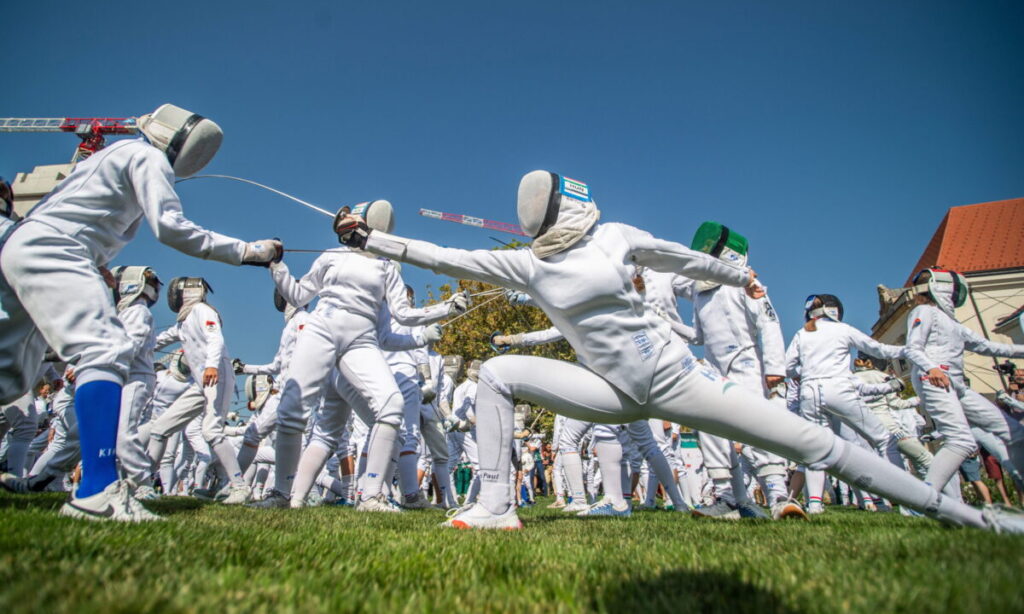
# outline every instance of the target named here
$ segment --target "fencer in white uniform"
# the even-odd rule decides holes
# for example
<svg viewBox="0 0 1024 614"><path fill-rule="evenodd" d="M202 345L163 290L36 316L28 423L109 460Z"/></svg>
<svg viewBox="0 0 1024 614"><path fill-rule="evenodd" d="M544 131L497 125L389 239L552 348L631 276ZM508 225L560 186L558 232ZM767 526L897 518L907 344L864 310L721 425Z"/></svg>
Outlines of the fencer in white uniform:
<svg viewBox="0 0 1024 614"><path fill-rule="evenodd" d="M368 452L367 469L358 508L368 511L392 511L381 490L397 439L403 410L402 396L378 345L377 323L386 300L393 318L404 325L426 325L441 319L457 308L465 309L465 297L418 310L410 305L397 269L392 261L377 258L358 249L341 248L326 251L314 262L309 272L299 280L294 279L285 264L278 263L271 267L272 277L279 292L289 304L303 305L320 298L298 339L287 382L283 382L276 446L276 470L275 501L288 500L301 452L301 435L325 390L331 383L329 376L334 368L366 399L375 416ZM364 213L376 229L390 229L393 225L391 206L386 200L357 205L354 210Z"/></svg>
<svg viewBox="0 0 1024 614"><path fill-rule="evenodd" d="M455 387L452 379L444 370L444 357L433 351L425 348L421 351L427 368L420 371L426 378L422 386L421 423L422 440L428 451L431 458L432 472L441 496L441 505L448 510L457 506L449 472L449 451L446 434L443 425L445 419L450 417L452 412L451 405Z"/></svg>
<svg viewBox="0 0 1024 614"><path fill-rule="evenodd" d="M160 280L151 268L142 266L120 266L110 270L113 277L117 314L132 345L131 359L127 381L122 390L117 446L117 455L124 476L138 486L134 495L141 499L151 499L155 494L152 483L153 465L143 438L142 425L149 420L156 379L154 368L155 333L153 316L150 309L159 296Z"/></svg>
<svg viewBox="0 0 1024 614"><path fill-rule="evenodd" d="M786 374L795 381L799 381L801 413L806 419L828 426L828 421L819 412L826 412L837 417L867 440L880 456L902 470L905 466L897 446L897 440L866 405L858 388L864 385L851 371L852 361L851 350L855 349L868 355L890 360L904 357L904 348L880 343L841 321L843 317L843 307L838 298L832 295L822 294L809 296L805 304L805 324L792 339L786 353ZM810 503L817 504L824 487L825 476L819 469L812 467L805 473ZM899 390L899 382L894 379L892 390Z"/></svg>
<svg viewBox="0 0 1024 614"><path fill-rule="evenodd" d="M65 361L77 361L76 409L82 446L83 477L74 499L60 510L64 515L130 521L154 518L128 495L132 484L118 480L115 450L122 388L130 370L131 346L98 268L107 265L135 235L144 219L161 242L192 256L233 264L265 265L280 255L280 241L245 242L203 229L184 217L174 186L174 176L188 176L200 170L216 152L223 134L214 122L169 104L137 119L142 138L117 142L77 164L66 179L29 212L27 217L4 236L0 262L4 280L0 287L0 401L8 402L26 393L48 344Z"/></svg>
<svg viewBox="0 0 1024 614"><path fill-rule="evenodd" d="M545 171L533 171L520 182L518 205L521 225L534 240L530 250L468 251L441 247L372 230L357 216L344 217L334 224L340 240L370 252L460 278L466 278L527 292L576 350L580 365L538 357L505 355L490 359L481 369L476 407L482 482L480 502L449 520L449 526L510 529L521 527L508 487L512 430L513 397L582 419L613 423L655 417L705 430L828 470L855 484L870 483L877 492L949 523L1008 531L1024 531L1022 516L1001 509L976 510L944 497L925 483L873 455L845 443L828 430L794 416L765 399L701 367L685 345L670 334L668 323L645 308L630 279L635 264L692 278L754 288L754 273L622 224L595 224L599 215L585 185Z"/></svg>
<svg viewBox="0 0 1024 614"><path fill-rule="evenodd" d="M454 389L451 416L444 425L447 432L449 465L448 470L450 475L454 474L463 455L468 459L472 470L472 480L462 505L475 504L480 490L480 468L475 426L476 422L475 406L479 373L482 364L481 360L472 360L466 368L466 379Z"/></svg>
<svg viewBox="0 0 1024 614"><path fill-rule="evenodd" d="M342 443L353 412L363 423L372 424L380 418L374 410L372 398L362 393L361 389L341 375L340 369L334 369L330 375L330 384L324 392L313 423L309 429L308 442L302 452L295 475L288 505L293 508L304 507L307 503L307 497L315 481L328 459L334 455ZM394 327L384 303L376 323L377 342L382 355L388 352L402 352L423 346L441 338L441 328L436 326L422 327L407 330ZM371 503L356 507L364 511L401 511L388 502L386 510L382 505L383 493L375 484L380 480L371 480L368 486L365 479L360 488L361 498L365 493L365 500ZM253 506L263 508L284 507L277 493L272 493L269 497ZM367 465L373 451L367 450Z"/></svg>
<svg viewBox="0 0 1024 614"><path fill-rule="evenodd" d="M193 386L193 380L182 351L178 350L167 361L167 368L157 372L156 381L150 410L151 420L144 428L147 445L147 456L152 427L160 416L183 394ZM177 432L168 439L163 457L159 459L150 459L155 463L164 495L173 493L179 477L176 466L177 452L182 437L181 432Z"/></svg>
<svg viewBox="0 0 1024 614"><path fill-rule="evenodd" d="M223 504L238 505L246 503L250 494L239 466L235 449L225 437L224 424L234 392L234 371L225 344L220 314L206 302L210 287L203 278L176 278L170 282L167 292L169 308L177 314L176 324L157 336L156 347L162 348L173 343L181 343L185 359L195 381L154 423L150 430L149 455L155 465L162 459L168 437L182 429L198 416L203 416L201 423L202 436L227 475L229 482Z"/></svg>
<svg viewBox="0 0 1024 614"><path fill-rule="evenodd" d="M983 338L955 320L955 309L965 302L968 291L966 279L958 273L937 268L923 270L915 277L913 290L917 304L907 317L907 358L912 362L911 379L924 408L945 440L931 463L925 480L940 490L945 487L962 462L977 449L977 444L970 431L970 425L992 433L1005 444L1017 473L1014 477L1019 481L1024 469L1024 427L967 385L964 380L963 355L965 349L986 356L1024 357L1024 346L996 343Z"/></svg>
<svg viewBox="0 0 1024 614"><path fill-rule="evenodd" d="M785 380L785 346L779 320L768 296L750 297L743 289L702 280L694 285L692 294L695 337L694 345L704 345L706 361L729 380L784 407L784 400L771 391ZM739 461L732 442L701 430L700 439L705 466L720 499L712 506L694 511L699 515L725 517L735 509L742 515L765 516L746 496L742 488L734 492L733 484ZM786 459L753 447L747 452L758 481L762 484L773 518L807 518L797 503L788 500L785 478ZM691 248L740 266L747 265L748 251L747 240L723 225L706 221L696 232Z"/></svg>
<svg viewBox="0 0 1024 614"><path fill-rule="evenodd" d="M901 399L896 391L880 395L864 397L864 401L868 407L897 440L898 449L908 459L919 476L925 476L934 455L917 439L916 429L906 429L898 418L896 412L903 409L912 409L919 405L919 398ZM871 384L883 384L891 381L893 377L882 372L875 368L871 359L865 355L855 360L854 375L864 382Z"/></svg>
<svg viewBox="0 0 1024 614"><path fill-rule="evenodd" d="M54 431L54 436L29 471L27 476L19 477L11 473L0 474L0 485L8 491L21 494L44 491L54 480L62 477L73 470L80 460L80 453L77 420L73 406L75 389L73 368L65 372L65 384L54 394L52 423Z"/></svg>

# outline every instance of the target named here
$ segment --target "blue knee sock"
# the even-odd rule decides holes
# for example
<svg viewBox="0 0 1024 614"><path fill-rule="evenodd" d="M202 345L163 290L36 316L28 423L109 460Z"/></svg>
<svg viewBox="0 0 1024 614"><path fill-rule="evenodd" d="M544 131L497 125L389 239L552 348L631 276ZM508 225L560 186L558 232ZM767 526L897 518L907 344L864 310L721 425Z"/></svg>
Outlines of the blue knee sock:
<svg viewBox="0 0 1024 614"><path fill-rule="evenodd" d="M75 393L75 409L78 420L82 463L82 478L76 494L77 498L84 498L100 492L118 479L115 450L117 437L122 386L111 381L96 380L79 385Z"/></svg>

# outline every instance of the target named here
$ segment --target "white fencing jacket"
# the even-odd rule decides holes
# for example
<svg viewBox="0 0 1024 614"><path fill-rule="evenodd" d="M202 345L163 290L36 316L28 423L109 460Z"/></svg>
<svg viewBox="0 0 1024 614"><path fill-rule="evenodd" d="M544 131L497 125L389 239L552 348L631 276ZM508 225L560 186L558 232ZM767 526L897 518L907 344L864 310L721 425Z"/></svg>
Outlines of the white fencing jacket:
<svg viewBox="0 0 1024 614"><path fill-rule="evenodd" d="M72 173L28 213L27 220L43 223L80 242L87 248L97 264L106 266L135 235L144 218L159 241L191 256L239 265L245 252L245 242L204 229L184 217L180 201L174 189L174 174L165 154L142 139L118 141L77 164Z"/></svg>
<svg viewBox="0 0 1024 614"><path fill-rule="evenodd" d="M881 343L845 323L820 318L816 322L817 329L813 333L801 328L793 338L786 352L786 374L792 378L800 378L804 381L826 378L852 378L851 365L851 348L855 348L869 355L890 360L904 358L904 348Z"/></svg>
<svg viewBox="0 0 1024 614"><path fill-rule="evenodd" d="M1018 358L1024 357L1024 345L1015 345L992 342L983 338L958 322L933 305L917 305L908 316L907 327L906 356L914 367L912 377L922 377L929 371L935 368L941 368L959 386L963 386L963 354L965 349L982 355Z"/></svg>
<svg viewBox="0 0 1024 614"><path fill-rule="evenodd" d="M719 286L706 291L694 293L694 326L696 333L695 343L705 345L705 358L723 374L728 377L732 365L745 358L754 359L763 365L762 375L786 375L785 358L786 350L780 323L768 296L753 300L742 288Z"/></svg>

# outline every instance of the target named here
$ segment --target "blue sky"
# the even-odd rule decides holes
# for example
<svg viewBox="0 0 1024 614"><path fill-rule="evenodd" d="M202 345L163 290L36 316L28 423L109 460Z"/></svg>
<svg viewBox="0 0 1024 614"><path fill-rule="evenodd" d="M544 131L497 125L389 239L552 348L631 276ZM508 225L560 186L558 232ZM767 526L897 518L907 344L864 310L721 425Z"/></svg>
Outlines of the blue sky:
<svg viewBox="0 0 1024 614"><path fill-rule="evenodd" d="M418 217L421 207L513 222L518 177L538 167L588 181L605 221L626 222L686 245L702 220L718 220L750 237L752 263L769 288L788 338L802 322L802 299L811 292L837 293L847 306L847 321L867 331L877 315L875 284L901 285L948 207L1024 196L1024 5L1016 2L700 3L264 2L82 3L19 2L6 6L0 64L7 79L0 117L137 116L169 101L217 120L226 133L224 145L206 172L237 175L269 184L331 209L373 198L389 198L398 210L397 233L459 247L488 248L507 236ZM230 352L252 362L272 358L282 320L271 304L272 286L266 271L198 261L159 245L145 228L116 263L153 265L165 280L178 275L205 275L217 290L211 302L223 313ZM268 193L240 184L203 179L180 189L187 216L212 229L248 239L279 235L290 248L327 248L336 244L327 219ZM68 160L77 140L68 135L0 134L0 175ZM405 266L406 279L420 291L445 279ZM303 274L314 257L295 254L287 258L294 273ZM163 301L155 311L159 325L173 321Z"/></svg>

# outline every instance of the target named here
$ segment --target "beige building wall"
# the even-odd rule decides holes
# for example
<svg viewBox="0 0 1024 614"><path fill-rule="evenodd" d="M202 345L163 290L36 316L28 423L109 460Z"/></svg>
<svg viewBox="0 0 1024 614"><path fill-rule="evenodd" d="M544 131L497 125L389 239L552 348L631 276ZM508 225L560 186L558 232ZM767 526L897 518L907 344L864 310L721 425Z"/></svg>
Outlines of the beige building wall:
<svg viewBox="0 0 1024 614"><path fill-rule="evenodd" d="M15 196L15 210L19 215L23 216L40 200L57 186L72 170L75 164L59 164L53 165L36 166L31 173L18 173L12 185Z"/></svg>
<svg viewBox="0 0 1024 614"><path fill-rule="evenodd" d="M993 341L1004 343L1015 343L1014 339L1007 335L991 332L997 321L1017 310L1024 302L1024 269L967 274L972 296L955 314L960 322L983 338L987 335ZM912 298L904 296L873 327L873 337L885 343L902 345L906 342L907 316L913 307ZM998 374L993 368L993 358L966 352L964 364L966 377L970 378L973 389L991 399L997 391L1004 389ZM893 365L900 377L909 377L909 364L906 360Z"/></svg>

